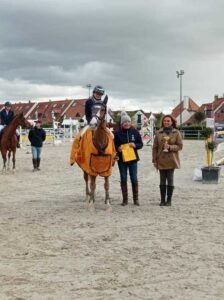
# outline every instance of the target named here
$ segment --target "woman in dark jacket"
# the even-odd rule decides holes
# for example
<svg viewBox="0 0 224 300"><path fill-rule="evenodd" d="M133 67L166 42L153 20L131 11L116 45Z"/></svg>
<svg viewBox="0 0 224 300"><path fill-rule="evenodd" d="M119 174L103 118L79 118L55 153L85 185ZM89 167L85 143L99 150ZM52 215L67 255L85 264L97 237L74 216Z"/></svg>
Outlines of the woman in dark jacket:
<svg viewBox="0 0 224 300"><path fill-rule="evenodd" d="M137 150L142 148L143 144L141 136L138 131L138 130L131 126L131 120L127 113L123 112L121 116L121 126L118 131L115 135L115 146L118 153L119 161L118 159L118 164L120 175L122 195L123 197L122 205L124 206L128 204L128 198L127 177L127 173L129 169L129 173L132 185L133 196L133 200L135 205L139 206L138 191L137 163L139 159ZM129 144L129 147L133 149L133 156L132 160L128 161L124 161L124 158L122 153L124 148L124 144Z"/></svg>
<svg viewBox="0 0 224 300"><path fill-rule="evenodd" d="M30 130L29 133L28 137L30 142L31 142L32 156L33 167L33 171L41 170L39 169L40 165L41 155L43 143L45 141L46 137L46 133L42 127L41 129L41 122L39 119L36 123L35 127Z"/></svg>

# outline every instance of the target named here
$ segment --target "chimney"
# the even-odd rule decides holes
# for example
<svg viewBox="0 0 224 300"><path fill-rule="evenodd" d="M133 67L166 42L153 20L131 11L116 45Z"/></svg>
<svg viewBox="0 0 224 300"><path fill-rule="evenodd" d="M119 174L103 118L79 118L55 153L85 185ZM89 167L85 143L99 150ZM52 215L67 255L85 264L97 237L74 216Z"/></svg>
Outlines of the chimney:
<svg viewBox="0 0 224 300"><path fill-rule="evenodd" d="M218 100L218 95L216 95L218 94L214 95L214 100Z"/></svg>
<svg viewBox="0 0 224 300"><path fill-rule="evenodd" d="M184 109L188 109L189 107L189 97L188 96L184 96L184 100L183 103Z"/></svg>

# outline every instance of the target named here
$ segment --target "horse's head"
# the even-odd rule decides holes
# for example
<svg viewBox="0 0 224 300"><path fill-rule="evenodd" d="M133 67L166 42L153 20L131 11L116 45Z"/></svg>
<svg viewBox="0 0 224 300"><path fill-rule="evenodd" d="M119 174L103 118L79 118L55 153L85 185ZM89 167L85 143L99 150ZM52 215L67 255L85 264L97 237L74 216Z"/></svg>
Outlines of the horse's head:
<svg viewBox="0 0 224 300"><path fill-rule="evenodd" d="M92 107L92 118L89 124L92 129L96 129L98 127L102 124L105 123L105 119L107 108L107 103L108 97L106 96L103 102L98 104L99 103L94 104Z"/></svg>
<svg viewBox="0 0 224 300"><path fill-rule="evenodd" d="M31 123L25 119L24 115L22 114L24 113L19 113L17 117L18 117L18 121L19 125L26 128L30 128L31 127Z"/></svg>

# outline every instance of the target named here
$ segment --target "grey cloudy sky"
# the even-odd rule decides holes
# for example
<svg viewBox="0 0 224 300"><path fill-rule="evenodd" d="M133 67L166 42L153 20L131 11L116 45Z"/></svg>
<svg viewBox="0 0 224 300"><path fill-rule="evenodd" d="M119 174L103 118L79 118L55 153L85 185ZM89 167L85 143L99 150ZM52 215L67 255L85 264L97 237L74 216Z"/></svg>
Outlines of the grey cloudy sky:
<svg viewBox="0 0 224 300"><path fill-rule="evenodd" d="M10 100L14 101L22 100L74 98L82 98L88 96L88 91L84 86L89 83L93 85L100 84L104 86L109 96L109 103L111 108L118 109L122 107L129 109L143 108L147 111L162 111L167 112L179 102L179 81L176 76L176 70L184 69L185 73L183 77L183 95L189 96L199 104L212 100L215 94L223 95L224 91L223 81L224 75L224 24L223 20L224 4L223 0L107 0L21 0L17 1L9 0L0 0L0 101Z"/></svg>

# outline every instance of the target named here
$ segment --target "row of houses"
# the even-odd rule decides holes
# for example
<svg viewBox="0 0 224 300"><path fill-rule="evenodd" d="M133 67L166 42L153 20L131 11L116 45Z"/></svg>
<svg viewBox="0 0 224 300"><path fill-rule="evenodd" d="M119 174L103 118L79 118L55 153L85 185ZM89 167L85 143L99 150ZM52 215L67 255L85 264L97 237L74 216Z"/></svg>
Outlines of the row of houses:
<svg viewBox="0 0 224 300"><path fill-rule="evenodd" d="M44 125L48 125L52 124L54 118L54 121L62 123L64 119L80 120L80 118L83 118L85 114L85 105L86 99L66 99L64 100L59 100L51 101L51 100L43 102L32 102L30 101L25 103L23 102L17 102L12 105L12 110L17 114L23 112L25 118L29 120L33 120L40 119ZM4 107L4 103L0 105L0 111Z"/></svg>
<svg viewBox="0 0 224 300"><path fill-rule="evenodd" d="M171 114L176 118L178 124L180 124L180 114L182 118L182 125L190 125L202 122L204 122L209 118L213 118L216 126L224 127L224 96L220 97L217 95L215 95L213 100L210 102L205 103L200 106L196 103L189 97L185 96L183 101L180 103L173 109ZM198 120L198 113L202 114L201 115L201 122L199 117L199 119Z"/></svg>
<svg viewBox="0 0 224 300"><path fill-rule="evenodd" d="M61 124L67 120L67 124L71 124L69 120L78 121L82 118L85 122L85 103L87 99L67 99L63 100L51 100L43 102L17 102L12 104L12 109L16 115L17 114L23 112L26 119L31 120L35 120L40 119L44 125L53 125L53 120ZM128 112L130 115L134 124L139 124L140 122L143 127L148 121L151 113L146 113L142 110L137 110ZM109 109L108 114L108 122L115 122L119 119L121 111L113 111ZM0 111L4 106L4 104L0 104Z"/></svg>
<svg viewBox="0 0 224 300"><path fill-rule="evenodd" d="M32 120L41 119L44 125L50 125L55 121L62 124L64 120L74 120L78 121L81 119L85 119L85 105L86 99L66 99L64 100L52 100L41 102L17 102L12 105L13 111L17 114L22 112L27 119ZM208 118L214 118L215 124L224 127L224 96L220 97L216 94L212 102L205 103L200 106L188 96L185 96L183 101L174 108L171 113L176 119L179 125L182 119L182 125L189 125L198 123L197 113L201 112L202 120ZM140 124L146 127L152 114L151 112L148 113L141 110L127 111L135 125ZM116 111L108 110L108 122L114 122L118 121L121 111ZM4 106L4 104L0 104L0 111ZM156 117L160 114L153 114Z"/></svg>

